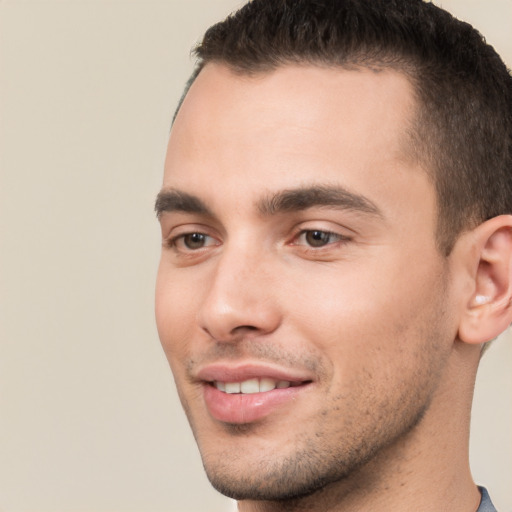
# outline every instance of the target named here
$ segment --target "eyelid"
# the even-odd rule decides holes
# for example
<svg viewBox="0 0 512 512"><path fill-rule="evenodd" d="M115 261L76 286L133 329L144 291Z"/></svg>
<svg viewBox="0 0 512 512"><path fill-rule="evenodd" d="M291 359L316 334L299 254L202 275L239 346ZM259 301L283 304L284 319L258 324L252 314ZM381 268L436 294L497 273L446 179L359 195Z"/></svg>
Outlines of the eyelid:
<svg viewBox="0 0 512 512"><path fill-rule="evenodd" d="M185 254L186 253L197 253L210 247L220 245L221 241L217 233L207 226L199 224L182 224L171 228L168 235L163 237L163 244L177 252ZM203 235L207 239L211 241L204 246L197 249L193 249L185 247L179 247L180 242L183 242L186 236L197 234Z"/></svg>
<svg viewBox="0 0 512 512"><path fill-rule="evenodd" d="M313 233L315 232L324 234L336 239L336 241L343 240L343 239L347 239L349 238L339 233L337 233L333 231L322 229L316 229L312 228L314 229L304 229L302 230L296 235L295 240L296 240L308 234Z"/></svg>
<svg viewBox="0 0 512 512"><path fill-rule="evenodd" d="M196 231L191 232L183 233L170 238L168 241L169 245L178 250L184 252L198 252L206 248L219 245L218 240L212 236L208 235L208 234ZM205 240L210 240L210 242L205 244L200 247L195 249L190 247L186 247L186 237L192 235L199 235L203 236Z"/></svg>
<svg viewBox="0 0 512 512"><path fill-rule="evenodd" d="M292 244L299 237L304 235L306 233L316 231L329 234L342 240L351 240L358 235L356 231L338 222L323 218L316 219L312 218L302 220L294 225L290 238Z"/></svg>
<svg viewBox="0 0 512 512"><path fill-rule="evenodd" d="M291 245L313 251L318 251L332 249L335 245L349 241L350 238L340 233L326 229L321 229L312 228L308 229L302 229L296 233L292 240ZM330 239L323 244L320 240L320 245L315 245L305 240L305 237L316 232L326 236Z"/></svg>

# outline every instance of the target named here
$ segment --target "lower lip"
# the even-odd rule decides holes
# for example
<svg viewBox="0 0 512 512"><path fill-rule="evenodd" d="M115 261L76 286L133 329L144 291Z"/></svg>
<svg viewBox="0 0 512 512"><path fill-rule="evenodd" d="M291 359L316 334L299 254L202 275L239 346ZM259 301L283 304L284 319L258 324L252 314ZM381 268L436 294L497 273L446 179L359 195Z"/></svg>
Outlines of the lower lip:
<svg viewBox="0 0 512 512"><path fill-rule="evenodd" d="M208 410L212 417L219 421L232 424L245 424L257 421L265 417L279 409L289 402L294 400L298 394L304 391L307 385L302 385L281 389L276 389L267 392L250 394L229 394L221 391L210 384L204 385L204 399Z"/></svg>

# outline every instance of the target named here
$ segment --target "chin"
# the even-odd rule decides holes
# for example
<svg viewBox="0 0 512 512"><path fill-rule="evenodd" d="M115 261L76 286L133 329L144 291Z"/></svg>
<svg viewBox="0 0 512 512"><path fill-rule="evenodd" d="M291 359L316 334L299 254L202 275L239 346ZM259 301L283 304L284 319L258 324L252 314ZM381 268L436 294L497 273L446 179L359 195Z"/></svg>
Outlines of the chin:
<svg viewBox="0 0 512 512"><path fill-rule="evenodd" d="M370 484L380 473L378 467L415 429L421 422L425 409L421 408L410 412L396 425L371 429L364 434L349 436L345 430L333 432L329 430L297 433L293 436L270 436L263 426L251 425L224 426L224 436L196 436L207 476L213 487L221 493L236 500L291 501L304 498L319 493L327 487L336 487L336 495L341 498L356 482Z"/></svg>
<svg viewBox="0 0 512 512"><path fill-rule="evenodd" d="M214 488L225 496L238 500L286 501L304 498L320 491L325 487L336 482L345 482L362 461L336 461L310 448L295 449L292 453L282 453L277 458L278 448L271 450L252 449L256 455L252 457L249 450L239 446L221 453L203 450L202 457L207 476Z"/></svg>

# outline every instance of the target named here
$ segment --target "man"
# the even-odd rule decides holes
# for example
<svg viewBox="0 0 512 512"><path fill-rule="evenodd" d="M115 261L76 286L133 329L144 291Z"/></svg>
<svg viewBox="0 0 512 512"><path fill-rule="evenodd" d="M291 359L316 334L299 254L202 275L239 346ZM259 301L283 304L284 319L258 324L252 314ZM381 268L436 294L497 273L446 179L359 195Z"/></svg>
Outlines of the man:
<svg viewBox="0 0 512 512"><path fill-rule="evenodd" d="M501 60L474 29L433 5L419 0L254 0L226 20L210 28L196 51L199 62L177 113L169 141L163 186L155 203L164 239L156 293L157 326L209 478L218 491L239 500L239 511L494 511L486 491L473 483L468 462L469 417L476 370L485 344L502 332L512 320L512 80Z"/></svg>

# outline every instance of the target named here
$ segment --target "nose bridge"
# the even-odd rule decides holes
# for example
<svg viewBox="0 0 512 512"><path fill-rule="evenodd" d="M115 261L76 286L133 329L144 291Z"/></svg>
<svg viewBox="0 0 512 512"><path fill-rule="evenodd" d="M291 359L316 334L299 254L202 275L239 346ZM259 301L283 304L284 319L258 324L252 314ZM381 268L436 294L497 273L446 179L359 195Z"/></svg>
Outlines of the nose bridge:
<svg viewBox="0 0 512 512"><path fill-rule="evenodd" d="M273 331L279 323L279 314L274 295L275 290L272 284L272 271L268 256L264 256L262 249L258 253L255 244L232 241L226 244L216 258L214 264L201 307L198 320L200 325L210 336L218 341L230 341L239 337L241 332L266 333Z"/></svg>

